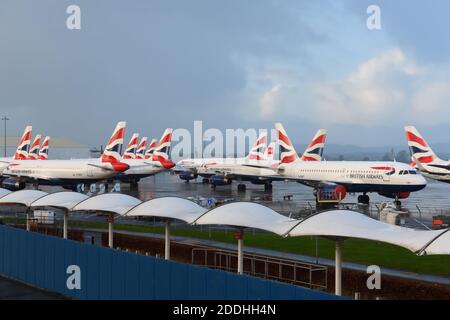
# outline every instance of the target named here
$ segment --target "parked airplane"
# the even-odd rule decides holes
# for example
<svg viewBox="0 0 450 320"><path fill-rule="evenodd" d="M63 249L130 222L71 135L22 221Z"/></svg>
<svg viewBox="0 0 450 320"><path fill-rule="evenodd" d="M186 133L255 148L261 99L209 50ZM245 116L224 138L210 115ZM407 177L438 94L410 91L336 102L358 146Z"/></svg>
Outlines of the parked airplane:
<svg viewBox="0 0 450 320"><path fill-rule="evenodd" d="M279 160L274 160L273 143L266 150L271 156L269 157L265 155L264 158L255 158L256 161L237 162L233 163L212 164L206 165L207 168L216 172L217 176L223 179L242 181L248 181L254 184L264 184L266 190L271 190L273 181L285 180L283 177L275 177L273 169L276 169L279 165ZM326 129L319 129L308 146L300 159L302 161L321 161L326 137ZM245 184L238 184L238 191L245 191Z"/></svg>
<svg viewBox="0 0 450 320"><path fill-rule="evenodd" d="M406 198L413 192L423 189L426 185L426 180L414 168L407 164L397 162L385 161L301 161L297 155L294 148L281 123L277 123L276 126L280 148L280 165L278 168L277 173L286 179L290 179L314 188L315 192L321 192L323 188L330 192L330 187L336 198L342 200L347 192L364 193L358 197L358 202L363 203L369 203L369 197L366 193L375 192L383 196L396 199L396 203L401 204L398 200Z"/></svg>
<svg viewBox="0 0 450 320"><path fill-rule="evenodd" d="M413 163L412 163L425 177L443 182L450 183L450 161L442 160L436 155L428 144L415 127L411 126L406 126L405 131L411 156Z"/></svg>
<svg viewBox="0 0 450 320"><path fill-rule="evenodd" d="M128 144L123 156L123 159L135 159L135 156L138 143L139 135L138 133L134 133Z"/></svg>
<svg viewBox="0 0 450 320"><path fill-rule="evenodd" d="M165 130L156 148L155 148L151 158L145 159L124 159L121 161L129 166L129 169L118 176L121 181L133 183L135 184L142 178L154 175L172 168L175 164L169 159L172 134L173 130L169 128Z"/></svg>
<svg viewBox="0 0 450 320"><path fill-rule="evenodd" d="M49 146L50 141L50 137L48 136L46 136L39 151L39 159L44 160L48 160Z"/></svg>
<svg viewBox="0 0 450 320"><path fill-rule="evenodd" d="M126 123L119 121L100 159L70 160L48 160L44 161L36 160L14 160L4 169L3 175L10 177L1 183L9 189L20 189L24 187L26 182L30 183L49 185L59 185L67 187L76 185L80 183L91 183L104 180L115 176L119 173L127 170L129 166L121 161L120 148L122 147ZM18 151L23 151L20 143Z"/></svg>
<svg viewBox="0 0 450 320"><path fill-rule="evenodd" d="M140 142L137 148L136 153L136 159L145 159L145 155L147 146L147 137L143 137Z"/></svg>
<svg viewBox="0 0 450 320"><path fill-rule="evenodd" d="M200 176L204 178L204 182L211 182L213 186L220 185L226 185L231 183L231 179L226 178L222 175L216 175L216 170L208 168L208 166L229 163L244 163L255 160L262 159L263 155L263 151L267 141L267 132L262 132L257 139L246 157L234 158L197 158L183 159L178 162L174 171L179 174L180 179L188 182Z"/></svg>
<svg viewBox="0 0 450 320"><path fill-rule="evenodd" d="M36 135L28 153L28 160L35 160L39 159L39 154L41 142L41 135L39 134L37 135Z"/></svg>

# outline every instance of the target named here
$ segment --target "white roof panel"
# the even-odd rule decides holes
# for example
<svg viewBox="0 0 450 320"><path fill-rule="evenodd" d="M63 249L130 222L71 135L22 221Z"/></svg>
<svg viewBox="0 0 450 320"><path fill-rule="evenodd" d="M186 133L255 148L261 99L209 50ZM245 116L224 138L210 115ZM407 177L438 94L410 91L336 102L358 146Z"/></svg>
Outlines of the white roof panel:
<svg viewBox="0 0 450 320"><path fill-rule="evenodd" d="M286 217L267 207L260 204L249 202L236 202L227 204L211 210L206 213L195 221L195 224L204 225L208 224L217 225L226 225L238 227L243 227L254 228L269 231L281 235L283 235L300 222L299 221Z"/></svg>
<svg viewBox="0 0 450 320"><path fill-rule="evenodd" d="M21 191L12 192L0 198L0 204L18 204L28 206L34 201L48 194L49 193L38 190L19 190Z"/></svg>
<svg viewBox="0 0 450 320"><path fill-rule="evenodd" d="M431 231L415 230L385 223L378 221L358 212L347 210L333 210L320 213L310 217L304 220L291 230L288 234L290 236L307 236L311 235L356 238L385 242L404 247L414 252L418 251L433 239L443 232L442 230L436 231Z"/></svg>
<svg viewBox="0 0 450 320"><path fill-rule="evenodd" d="M450 229L445 229L446 232L441 234L441 235L434 239L428 246L424 248L423 252L421 252L421 254L432 255L450 255Z"/></svg>
<svg viewBox="0 0 450 320"><path fill-rule="evenodd" d="M52 193L38 199L31 204L31 207L53 207L64 208L70 210L76 205L81 202L89 198L87 195L81 193L68 191L58 192Z"/></svg>
<svg viewBox="0 0 450 320"><path fill-rule="evenodd" d="M118 214L123 215L135 206L142 202L138 199L128 195L117 193L106 193L104 194L98 195L81 202L71 209L74 211L100 211Z"/></svg>
<svg viewBox="0 0 450 320"><path fill-rule="evenodd" d="M3 188L0 188L0 198L10 193L11 193L11 191Z"/></svg>
<svg viewBox="0 0 450 320"><path fill-rule="evenodd" d="M166 218L182 220L188 223L192 223L197 218L208 210L189 200L177 197L162 197L149 200L140 204L129 211L125 216L149 216Z"/></svg>

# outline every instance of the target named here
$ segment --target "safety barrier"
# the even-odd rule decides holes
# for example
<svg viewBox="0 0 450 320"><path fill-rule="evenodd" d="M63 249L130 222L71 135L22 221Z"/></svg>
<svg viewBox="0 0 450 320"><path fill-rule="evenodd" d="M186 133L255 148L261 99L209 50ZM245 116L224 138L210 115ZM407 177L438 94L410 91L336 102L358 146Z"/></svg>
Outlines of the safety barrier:
<svg viewBox="0 0 450 320"><path fill-rule="evenodd" d="M0 225L0 274L51 291L60 293L68 297L83 299L161 299L165 300L178 299L234 299L238 300L253 299L281 299L285 300L304 299L338 299L339 297L322 292L273 281L185 264L125 252L31 232Z"/></svg>

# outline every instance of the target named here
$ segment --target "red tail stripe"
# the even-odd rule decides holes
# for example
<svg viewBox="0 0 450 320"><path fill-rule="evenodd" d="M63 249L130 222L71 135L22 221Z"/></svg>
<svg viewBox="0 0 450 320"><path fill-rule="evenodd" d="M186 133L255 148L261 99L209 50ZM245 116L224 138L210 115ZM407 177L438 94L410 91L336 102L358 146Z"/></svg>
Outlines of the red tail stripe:
<svg viewBox="0 0 450 320"><path fill-rule="evenodd" d="M301 160L306 161L318 161L318 160L312 157L308 156L303 156L301 159Z"/></svg>
<svg viewBox="0 0 450 320"><path fill-rule="evenodd" d="M423 163L429 163L433 162L434 159L433 156L423 156L425 157L421 157L417 158L418 162Z"/></svg>
<svg viewBox="0 0 450 320"><path fill-rule="evenodd" d="M325 142L325 135L322 135L318 137L314 140L308 145L308 148L313 146L317 144L320 144Z"/></svg>
<svg viewBox="0 0 450 320"><path fill-rule="evenodd" d="M119 139L123 139L124 135L124 130L125 132L124 128L120 128L122 129L117 130L114 134L110 139L108 143L108 145L112 143L116 140Z"/></svg>
<svg viewBox="0 0 450 320"><path fill-rule="evenodd" d="M421 138L417 136L411 132L407 131L406 133L408 142L409 141L412 141L417 143L424 147L428 147L427 143Z"/></svg>
<svg viewBox="0 0 450 320"><path fill-rule="evenodd" d="M294 162L296 159L296 155L291 155L283 157L281 163L285 163L285 164Z"/></svg>
<svg viewBox="0 0 450 320"><path fill-rule="evenodd" d="M282 133L282 132L278 130L278 136L279 140L283 141L286 144L290 146L291 146L291 144L289 138Z"/></svg>

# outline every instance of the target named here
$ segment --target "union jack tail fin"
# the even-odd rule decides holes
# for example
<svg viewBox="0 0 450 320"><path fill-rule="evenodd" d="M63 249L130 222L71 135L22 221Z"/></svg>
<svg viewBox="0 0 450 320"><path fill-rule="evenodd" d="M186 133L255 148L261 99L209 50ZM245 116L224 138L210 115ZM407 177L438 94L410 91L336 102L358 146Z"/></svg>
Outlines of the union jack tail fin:
<svg viewBox="0 0 450 320"><path fill-rule="evenodd" d="M138 144L139 135L138 133L134 133L128 144L123 156L124 159L135 159L136 155L136 152Z"/></svg>
<svg viewBox="0 0 450 320"><path fill-rule="evenodd" d="M47 135L44 139L44 140L41 147L40 148L39 155L39 159L44 160L48 160L49 147L50 137L48 136Z"/></svg>
<svg viewBox="0 0 450 320"><path fill-rule="evenodd" d="M30 147L32 130L32 126L27 126L22 136L19 141L18 146L18 147L14 156L14 160L27 160L28 158L28 152Z"/></svg>
<svg viewBox="0 0 450 320"><path fill-rule="evenodd" d="M267 147L264 152L264 158L269 161L273 161L274 160L275 152L276 142L271 142Z"/></svg>
<svg viewBox="0 0 450 320"><path fill-rule="evenodd" d="M116 163L121 161L122 157L121 156L121 151L123 144L124 137L126 125L126 122L122 121L117 123L116 127L112 135L108 141L107 145L101 157L101 161L104 162Z"/></svg>
<svg viewBox="0 0 450 320"><path fill-rule="evenodd" d="M425 140L414 126L407 126L404 128L412 160L421 164L426 164L443 161L437 156L429 146Z"/></svg>
<svg viewBox="0 0 450 320"><path fill-rule="evenodd" d="M263 151L267 143L267 132L265 131L261 132L258 138L255 142L248 155L247 156L247 160L265 160L264 153Z"/></svg>
<svg viewBox="0 0 450 320"><path fill-rule="evenodd" d="M147 137L143 137L140 142L137 148L136 153L136 159L145 159L145 156L147 144Z"/></svg>
<svg viewBox="0 0 450 320"><path fill-rule="evenodd" d="M39 134L37 135L36 135L32 144L31 145L28 155L28 159L31 160L37 160L39 159L39 155L41 140L41 135Z"/></svg>
<svg viewBox="0 0 450 320"><path fill-rule="evenodd" d="M298 154L296 152L282 124L280 123L276 123L275 126L277 133L278 142L280 147L280 164L284 164L287 165L295 162L299 160Z"/></svg>
<svg viewBox="0 0 450 320"><path fill-rule="evenodd" d="M327 133L327 129L319 129L315 135L313 139L309 145L308 145L301 158L302 161L321 161L325 144L326 137Z"/></svg>
<svg viewBox="0 0 450 320"><path fill-rule="evenodd" d="M158 140L156 139L152 139L145 153L145 159L151 159L154 152L158 144Z"/></svg>
<svg viewBox="0 0 450 320"><path fill-rule="evenodd" d="M175 166L175 165L169 158L171 142L172 137L173 129L167 128L164 132L160 140L158 145L155 149L152 156L152 160L160 163L164 168L169 169Z"/></svg>

